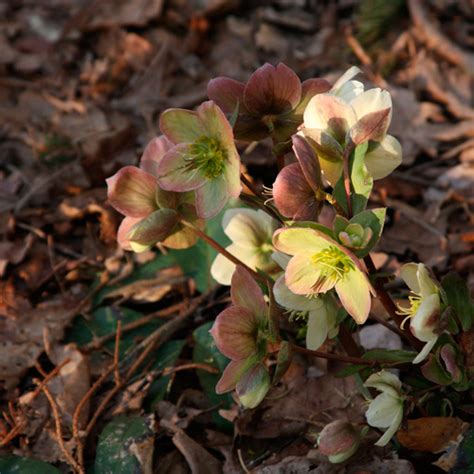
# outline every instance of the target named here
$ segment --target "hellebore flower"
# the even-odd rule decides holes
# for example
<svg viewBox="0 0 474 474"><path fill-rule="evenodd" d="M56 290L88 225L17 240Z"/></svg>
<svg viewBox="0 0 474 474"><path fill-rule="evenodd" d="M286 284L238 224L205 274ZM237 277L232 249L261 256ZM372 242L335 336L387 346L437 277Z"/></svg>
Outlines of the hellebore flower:
<svg viewBox="0 0 474 474"><path fill-rule="evenodd" d="M371 305L371 292L373 291L363 267L358 259L347 249L319 230L308 227L303 228L294 227L276 230L273 240L275 248L282 252L293 255L285 271L285 279L287 287L295 294L308 296L323 293L335 288L343 306L358 324L362 324L367 320Z"/></svg>
<svg viewBox="0 0 474 474"><path fill-rule="evenodd" d="M160 186L165 190L178 192L195 191L197 216L207 219L216 216L224 206L230 197L238 198L241 190L240 177L240 159L234 143L232 128L221 109L211 100L200 105L195 112L182 109L169 109L163 112L160 119L160 129L175 146L168 151L160 162L157 169Z"/></svg>
<svg viewBox="0 0 474 474"><path fill-rule="evenodd" d="M401 146L395 138L386 134L391 120L392 106L390 94L386 91L376 88L364 91L361 83L349 80L360 71L356 68L352 68L342 76L343 81L330 91L313 97L308 104L304 112L304 128L301 133L312 140L318 155L323 173L330 184L334 186L342 173L343 164L342 160L344 147L350 142L356 145L369 141L369 146L365 161L368 170L374 179L380 179L388 175L401 163L402 157Z"/></svg>
<svg viewBox="0 0 474 474"><path fill-rule="evenodd" d="M439 322L441 311L441 302L439 292L439 287L429 274L428 270L424 264L409 263L402 266L401 271L401 276L410 289L412 294L409 298L410 305L407 309L399 307L399 313L407 316L406 319L410 319L410 329L414 336L420 340L426 343L424 347L412 363L416 364L424 360L436 343L439 336Z"/></svg>
<svg viewBox="0 0 474 474"><path fill-rule="evenodd" d="M454 388L458 390L465 390L469 386L464 368L463 353L453 344L448 342L438 347L434 354L430 354L427 362L421 367L421 371L425 378L439 385L449 385L453 384Z"/></svg>
<svg viewBox="0 0 474 474"><path fill-rule="evenodd" d="M302 122L302 114L311 97L317 94L326 92L330 89L330 85L326 80L318 78L306 80L302 84L296 73L284 64L280 63L275 67L267 63L253 73L246 84L227 77L219 77L211 80L208 85L208 97L219 105L226 114L231 115L237 110L238 117L234 127L234 132L237 139L247 141L260 140L268 136L272 136L276 142L283 142L288 140Z"/></svg>
<svg viewBox="0 0 474 474"><path fill-rule="evenodd" d="M308 297L292 293L285 284L285 276L284 274L277 279L274 285L273 290L276 302L281 306L293 313L298 313L307 314L306 347L311 350L316 350L320 348L328 337L335 337L338 331L338 327L336 323L337 308L332 295L324 295Z"/></svg>
<svg viewBox="0 0 474 474"><path fill-rule="evenodd" d="M139 252L146 250L158 242L168 247L181 249L189 247L195 244L197 238L193 232L180 224L181 217L194 222L199 226L203 224L196 218L192 195L169 192L160 188L157 177L157 169L164 156L173 146L163 135L152 140L145 149L140 162L140 168L133 166L127 166L121 169L114 175L107 180L109 202L116 210L125 216L118 230L117 239L122 248Z"/></svg>
<svg viewBox="0 0 474 474"><path fill-rule="evenodd" d="M216 392L220 394L228 392L235 388L242 404L248 408L254 408L263 400L270 387L270 377L264 361L268 353L269 336L268 335L269 309L262 292L257 284L246 270L238 265L232 277L231 293L232 305L218 315L210 331L217 347L222 354L231 359L216 387Z"/></svg>
<svg viewBox="0 0 474 474"><path fill-rule="evenodd" d="M272 237L275 230L278 226L278 222L262 210L255 210L243 208L228 209L224 214L222 222L223 229L226 235L231 239L232 243L225 249L247 265L253 270L259 269L265 272L270 273L278 267L272 258L272 254L274 250L272 243ZM235 264L219 253L215 259L211 267L211 276L219 283L225 285L230 285L232 276L235 269Z"/></svg>
<svg viewBox="0 0 474 474"><path fill-rule="evenodd" d="M374 444L377 446L385 446L397 431L401 424L403 417L403 410L404 398L401 391L401 382L395 375L382 369L380 372L373 374L365 381L364 386L376 389L382 393L370 402L369 407L366 413L366 418L369 425L377 428L386 429L385 434Z"/></svg>
<svg viewBox="0 0 474 474"><path fill-rule="evenodd" d="M328 456L329 461L335 464L344 462L352 456L357 450L361 441L361 434L350 422L343 420L337 420L326 425L319 435L318 438L318 446L319 450L323 455Z"/></svg>
<svg viewBox="0 0 474 474"><path fill-rule="evenodd" d="M273 196L276 207L283 216L288 217L294 220L316 221L324 200L320 195L321 189L321 172L318 160L313 149L303 137L294 134L292 138L293 146L293 150L298 161L283 168L278 175L273 185Z"/></svg>

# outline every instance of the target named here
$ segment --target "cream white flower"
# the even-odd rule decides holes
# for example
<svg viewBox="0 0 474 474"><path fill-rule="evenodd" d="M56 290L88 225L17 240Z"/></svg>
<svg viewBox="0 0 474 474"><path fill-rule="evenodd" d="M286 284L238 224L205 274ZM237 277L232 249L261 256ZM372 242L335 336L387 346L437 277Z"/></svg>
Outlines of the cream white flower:
<svg viewBox="0 0 474 474"><path fill-rule="evenodd" d="M417 264L413 263L409 263L402 266L401 271L401 277L410 289L412 293L409 297L410 306L407 308L400 307L399 313L407 316L410 320L410 329L416 338L426 343L423 349L413 361L414 364L422 362L427 356L435 344L439 336L437 332L438 324L441 311L441 303L438 284L431 277L425 265L421 263Z"/></svg>
<svg viewBox="0 0 474 474"><path fill-rule="evenodd" d="M333 87L328 93L318 94L311 99L304 112L304 127L301 133L314 141L325 177L331 185L335 185L342 172L342 159L340 153L349 137L356 145L370 140L370 146L366 156L366 167L374 179L380 179L391 173L402 162L402 151L399 142L393 137L386 134L391 120L392 110L391 96L388 91L375 88L365 91L362 83L352 78L361 71L356 67L352 67L336 81Z"/></svg>
<svg viewBox="0 0 474 474"><path fill-rule="evenodd" d="M277 221L261 210L256 211L251 209L242 208L228 209L224 214L222 223L225 234L229 237L232 242L226 249L233 255L254 270L259 269L266 272L270 272L278 267L272 257L274 250L272 243L272 236L278 225ZM235 269L235 265L222 255L218 254L211 267L211 276L219 283L225 285L230 285L232 275Z"/></svg>
<svg viewBox="0 0 474 474"><path fill-rule="evenodd" d="M292 293L285 284L285 276L283 273L275 283L273 290L276 302L290 312L301 313L307 313L308 317L307 324L306 343L306 347L311 350L318 350L329 336L331 338L336 336L338 331L336 320L337 309L333 297L329 295L308 297Z"/></svg>
<svg viewBox="0 0 474 474"><path fill-rule="evenodd" d="M395 375L389 372L383 370L370 376L363 385L374 388L382 393L370 402L369 407L365 415L369 425L378 428L386 430L384 434L374 445L385 446L397 431L401 424L403 417L403 410L404 398L401 391L401 382Z"/></svg>

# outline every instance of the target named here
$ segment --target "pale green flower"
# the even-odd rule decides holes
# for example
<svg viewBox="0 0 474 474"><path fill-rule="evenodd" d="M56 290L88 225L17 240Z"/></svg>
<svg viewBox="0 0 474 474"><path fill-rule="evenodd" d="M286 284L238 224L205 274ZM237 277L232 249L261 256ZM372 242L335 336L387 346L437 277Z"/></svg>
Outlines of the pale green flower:
<svg viewBox="0 0 474 474"><path fill-rule="evenodd" d="M438 325L441 312L441 303L438 284L431 277L425 265L421 263L417 264L413 263L409 263L402 266L401 271L401 277L410 289L412 294L409 297L410 306L406 308L399 307L399 313L407 316L406 319L410 319L410 327L411 331L417 339L426 343L423 349L413 361L416 364L424 360L436 343L439 336L438 329Z"/></svg>
<svg viewBox="0 0 474 474"><path fill-rule="evenodd" d="M265 272L271 272L278 267L272 257L274 250L272 243L272 237L273 233L278 226L278 222L262 210L257 211L245 208L228 209L224 214L223 219L223 230L232 242L226 249L226 250L239 259L253 270L261 270ZM225 285L230 285L232 275L235 269L235 264L219 253L211 266L211 276L219 283Z"/></svg>
<svg viewBox="0 0 474 474"><path fill-rule="evenodd" d="M395 375L387 371L383 370L370 376L363 385L374 388L382 393L370 402L369 407L366 413L366 418L369 425L381 429L386 430L384 434L374 445L385 446L395 434L399 428L403 419L403 412L404 398L401 391L401 382Z"/></svg>

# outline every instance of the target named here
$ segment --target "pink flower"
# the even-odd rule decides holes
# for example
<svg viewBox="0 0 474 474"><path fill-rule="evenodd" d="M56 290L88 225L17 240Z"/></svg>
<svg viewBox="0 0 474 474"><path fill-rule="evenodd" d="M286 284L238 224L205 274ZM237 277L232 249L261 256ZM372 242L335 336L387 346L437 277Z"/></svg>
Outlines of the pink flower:
<svg viewBox="0 0 474 474"><path fill-rule="evenodd" d="M231 298L233 304L218 315L210 332L219 351L227 357L231 359L216 387L216 393L222 393L229 392L235 388L242 404L248 408L254 408L263 400L270 387L270 377L263 361L267 357L269 340L268 333L269 309L262 292L257 284L243 267L238 266L233 274L231 286Z"/></svg>
<svg viewBox="0 0 474 474"><path fill-rule="evenodd" d="M159 242L170 248L186 248L192 246L197 241L194 233L180 224L182 217L197 224L202 225L196 218L192 195L169 192L160 188L157 177L157 168L164 155L174 145L162 136L152 140L147 146L142 156L139 168L134 166L127 166L121 169L114 175L107 180L109 202L116 210L125 216L118 230L117 240L124 249L139 252L147 249Z"/></svg>
<svg viewBox="0 0 474 474"><path fill-rule="evenodd" d="M271 135L278 143L287 141L303 121L303 112L310 99L316 94L327 92L330 88L330 84L324 79L310 79L302 83L294 71L281 62L275 67L267 63L253 73L246 84L227 77L219 77L210 81L208 85L208 96L218 104L226 114L231 115L238 110L238 117L234 128L234 132L237 139L247 141L259 140Z"/></svg>
<svg viewBox="0 0 474 474"><path fill-rule="evenodd" d="M230 197L237 198L241 192L240 175L240 159L234 143L232 128L221 109L211 100L202 104L194 111L179 109L169 109L163 112L160 121L160 129L175 146L168 150L157 167L157 175L160 186L165 190L179 192L195 191L196 207L198 216L207 219L216 216L224 206Z"/></svg>

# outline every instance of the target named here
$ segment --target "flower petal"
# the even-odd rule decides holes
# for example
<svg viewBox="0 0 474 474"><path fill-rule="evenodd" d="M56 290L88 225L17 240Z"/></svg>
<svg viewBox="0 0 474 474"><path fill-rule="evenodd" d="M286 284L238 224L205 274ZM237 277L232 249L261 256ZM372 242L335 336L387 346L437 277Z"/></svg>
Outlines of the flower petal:
<svg viewBox="0 0 474 474"><path fill-rule="evenodd" d="M258 326L258 322L256 316L246 308L237 306L230 306L221 312L217 317L210 331L216 345L220 352L230 359L239 360L245 359L255 353L256 349L256 338Z"/></svg>
<svg viewBox="0 0 474 474"><path fill-rule="evenodd" d="M138 218L146 216L157 209L155 195L158 184L155 177L133 166L126 166L118 171L116 174L106 180L108 188L108 198L111 205L118 211L126 216Z"/></svg>
<svg viewBox="0 0 474 474"><path fill-rule="evenodd" d="M321 171L318 159L317 158L312 147L305 139L298 135L294 135L292 138L293 150L301 168L303 174L312 190L315 192L321 188Z"/></svg>
<svg viewBox="0 0 474 474"><path fill-rule="evenodd" d="M441 308L440 307L440 298L438 293L434 293L422 299L417 311L411 319L410 325L410 329L416 338L424 342L428 342L438 337L436 331L438 326Z"/></svg>
<svg viewBox="0 0 474 474"><path fill-rule="evenodd" d="M385 446L395 434L398 430L402 422L403 418L403 405L398 411L392 423L389 428L379 440L374 444L381 447Z"/></svg>
<svg viewBox="0 0 474 474"><path fill-rule="evenodd" d="M429 340L424 346L417 356L413 359L412 364L417 364L425 360L426 357L428 356L432 349L435 345L437 341L437 337L433 339Z"/></svg>
<svg viewBox="0 0 474 474"><path fill-rule="evenodd" d="M293 110L300 103L302 88L301 83L296 73L282 63L279 64L275 67L267 63L255 71L251 76L248 81L244 91L244 102L248 110L255 115L262 115L273 114L278 115Z"/></svg>
<svg viewBox="0 0 474 474"><path fill-rule="evenodd" d="M128 236L129 232L134 225L141 221L142 218L125 217L122 221L118 229L117 234L117 241L121 248L125 250L132 250Z"/></svg>
<svg viewBox="0 0 474 474"><path fill-rule="evenodd" d="M156 177L158 176L157 169L159 163L164 155L173 147L173 143L168 140L164 135L162 135L151 140L147 145L140 160L140 168L146 172Z"/></svg>
<svg viewBox="0 0 474 474"><path fill-rule="evenodd" d="M196 197L196 210L198 216L204 219L209 219L216 216L223 208L229 199L229 195L227 191L227 183L224 176L220 176L220 177L207 181L204 185L195 191Z"/></svg>
<svg viewBox="0 0 474 474"><path fill-rule="evenodd" d="M171 108L164 111L161 115L159 125L161 131L169 140L175 144L186 143L193 143L201 137L206 135L206 128L199 117L197 111L192 111L184 109L175 108Z"/></svg>
<svg viewBox="0 0 474 474"><path fill-rule="evenodd" d="M357 145L364 143L370 140L380 142L385 138L388 129L390 116L391 116L391 108L387 108L379 110L367 114L362 117L351 127L350 134L352 141Z"/></svg>
<svg viewBox="0 0 474 474"><path fill-rule="evenodd" d="M391 426L393 422L397 419L399 411L403 411L403 403L399 396L395 397L389 393L382 393L376 397L373 401L372 400L366 413L366 418L369 425L379 428L387 428Z"/></svg>
<svg viewBox="0 0 474 474"><path fill-rule="evenodd" d="M306 339L306 347L311 350L316 350L320 348L323 344L327 338L329 330L329 326L326 312L324 304L321 310L315 311L310 311L308 317Z"/></svg>
<svg viewBox="0 0 474 474"><path fill-rule="evenodd" d="M388 91L378 88L374 88L363 92L355 97L350 103L355 113L358 120L368 114L385 109L390 109L390 112L387 123L387 128L390 123L392 112L391 113L392 103L390 94Z"/></svg>
<svg viewBox="0 0 474 474"><path fill-rule="evenodd" d="M392 393L393 397L398 395L401 389L401 382L398 377L394 374L386 370L382 370L369 376L364 383L364 386L374 388L382 392Z"/></svg>
<svg viewBox="0 0 474 474"><path fill-rule="evenodd" d="M401 266L400 275L401 277L413 293L420 294L420 288L418 280L418 265L415 263L408 263Z"/></svg>
<svg viewBox="0 0 474 474"><path fill-rule="evenodd" d="M285 272L285 280L286 284L291 291L298 295L308 295L318 293L325 293L334 287L335 281L332 279L324 278L321 267L311 261L311 256L303 253L299 253L290 260Z"/></svg>
<svg viewBox="0 0 474 474"><path fill-rule="evenodd" d="M217 383L215 388L216 394L221 394L226 393L233 390L243 375L249 368L249 362L246 358L242 360L231 360L224 370L222 375L220 379Z"/></svg>
<svg viewBox="0 0 474 474"><path fill-rule="evenodd" d="M315 201L315 197L314 193L303 174L299 163L292 163L281 170L276 179L273 185L273 196L275 204L278 210L283 216L294 219L296 215L301 215L301 208L306 209L305 206L308 200ZM304 220L309 219L310 216L305 215L300 217Z"/></svg>
<svg viewBox="0 0 474 474"><path fill-rule="evenodd" d="M267 368L262 363L258 363L244 374L244 375L238 383L236 387L237 394L239 397L240 403L245 407L250 409L258 406L265 397L271 385L270 377Z"/></svg>
<svg viewBox="0 0 474 474"><path fill-rule="evenodd" d="M274 234L273 239L273 243L276 248L282 252L292 255L294 255L298 253L305 254L307 258L311 255L328 247L331 245L337 245L328 237L314 229L308 228L297 227L291 228L278 229Z"/></svg>
<svg viewBox="0 0 474 474"><path fill-rule="evenodd" d="M217 138L222 146L227 150L230 156L229 159L235 158L237 154L234 142L234 138L232 128L223 111L212 101L205 101L195 110L205 130L204 136Z"/></svg>
<svg viewBox="0 0 474 474"><path fill-rule="evenodd" d="M134 243L144 246L150 246L165 239L167 237L172 233L174 228L179 221L179 217L176 211L169 209L159 209L137 223L131 228L127 235L128 238L133 248Z"/></svg>
<svg viewBox="0 0 474 474"><path fill-rule="evenodd" d="M374 180L383 178L387 176L402 163L402 149L400 144L397 139L387 134L384 139L373 148L369 147L369 151L365 156L365 164L370 174Z"/></svg>
<svg viewBox="0 0 474 474"><path fill-rule="evenodd" d="M261 320L265 320L267 316L268 310L262 291L248 271L241 266L237 266L232 278L231 287L231 298L234 305L245 308L258 318Z"/></svg>
<svg viewBox="0 0 474 474"><path fill-rule="evenodd" d="M235 154L233 151L229 150L230 154L224 170L224 177L225 177L228 196L232 198L239 198L242 188L240 177L240 158L234 147Z"/></svg>
<svg viewBox="0 0 474 474"><path fill-rule="evenodd" d="M283 273L275 283L273 287L273 293L278 304L288 310L304 312L314 310L322 309L324 305L324 302L322 298L316 297L309 298L305 296L298 295L290 291L285 282L285 276Z"/></svg>
<svg viewBox="0 0 474 474"><path fill-rule="evenodd" d="M301 98L300 102L293 112L296 115L302 115L307 105L313 96L317 94L324 93L329 91L331 87L330 83L326 80L321 78L310 78L312 79L305 80L302 84L302 89Z"/></svg>
<svg viewBox="0 0 474 474"><path fill-rule="evenodd" d="M227 114L232 114L239 105L239 113L243 112L242 107L245 107L243 103L243 96L245 84L230 78L224 77L218 77L211 80L208 84L207 89L208 97L213 101Z"/></svg>
<svg viewBox="0 0 474 474"><path fill-rule="evenodd" d="M345 274L343 278L337 282L335 287L342 304L351 317L355 320L357 324L363 324L368 318L371 306L371 287L368 279L365 273L356 268Z"/></svg>
<svg viewBox="0 0 474 474"><path fill-rule="evenodd" d="M340 143L344 143L347 130L356 122L356 116L353 110L349 104L343 100L333 95L327 93L325 94L319 94L313 97L306 108L304 114L304 125L306 129L317 129L325 131L329 133Z"/></svg>
<svg viewBox="0 0 474 474"><path fill-rule="evenodd" d="M331 88L330 93L335 95L339 97L348 102L358 95L364 90L364 86L361 82L352 80L355 76L362 72L357 66L352 66L341 76Z"/></svg>
<svg viewBox="0 0 474 474"><path fill-rule="evenodd" d="M189 166L192 164L189 145L185 144L180 144L175 146L164 155L157 168L158 178L159 183L162 188L168 191L183 192L194 190L202 186L207 182L207 178L202 174L200 170Z"/></svg>
<svg viewBox="0 0 474 474"><path fill-rule="evenodd" d="M424 264L420 263L418 266L417 276L420 287L420 294L423 298L428 296L434 293L438 293L438 287L435 282L431 277L429 272L427 268Z"/></svg>

